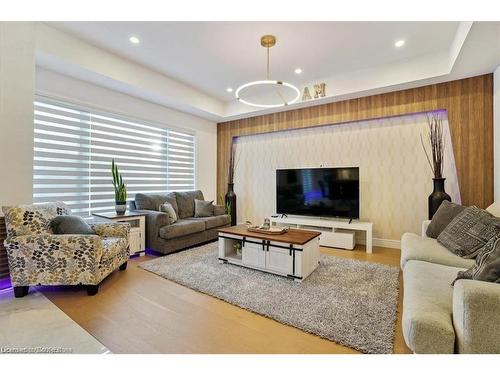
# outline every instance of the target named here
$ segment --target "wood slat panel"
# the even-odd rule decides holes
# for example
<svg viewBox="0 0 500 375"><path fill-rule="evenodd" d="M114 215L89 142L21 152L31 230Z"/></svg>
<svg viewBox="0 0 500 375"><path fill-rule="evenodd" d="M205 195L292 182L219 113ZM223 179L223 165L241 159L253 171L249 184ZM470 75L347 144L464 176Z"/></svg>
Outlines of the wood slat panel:
<svg viewBox="0 0 500 375"><path fill-rule="evenodd" d="M4 217L0 217L0 279L8 278L9 274L9 270L8 265L7 254L3 243L6 237L6 232L5 221Z"/></svg>
<svg viewBox="0 0 500 375"><path fill-rule="evenodd" d="M228 161L231 142L234 137L255 134L325 125L333 125L353 121L359 121L391 116L396 116L443 109L447 110L457 170L459 184L463 205L474 205L485 208L493 202L493 73L479 76L427 86L309 107L226 122L218 124L217 135L217 184L218 198L226 193Z"/></svg>

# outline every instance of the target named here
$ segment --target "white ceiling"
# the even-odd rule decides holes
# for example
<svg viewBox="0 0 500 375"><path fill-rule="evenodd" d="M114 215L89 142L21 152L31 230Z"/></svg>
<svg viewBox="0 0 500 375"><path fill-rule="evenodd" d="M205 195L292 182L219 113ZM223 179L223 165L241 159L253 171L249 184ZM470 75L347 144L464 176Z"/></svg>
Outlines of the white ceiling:
<svg viewBox="0 0 500 375"><path fill-rule="evenodd" d="M288 81L301 88L312 82L324 81L329 83L329 96L338 96L377 88L390 87L449 74L468 36L472 23L448 22L51 22L49 25L100 48L176 80L223 103L226 108L225 113L214 114L218 120L254 113L254 109L235 102L234 95L225 91L227 87L235 88L246 82L265 78L266 52L260 45L260 36L270 33L277 36L277 45L271 49L271 78ZM491 61L499 47L493 45L493 51L481 50L479 55L475 50L475 70L490 69ZM474 29L481 35L489 33L486 26L477 25ZM142 41L136 46L127 40L132 34ZM403 48L395 48L394 41L403 39L407 42ZM483 52L489 59L489 65L481 65ZM487 45L499 40L497 35L485 41ZM293 71L299 66L304 72L297 76ZM465 72L470 65L467 60Z"/></svg>
<svg viewBox="0 0 500 375"><path fill-rule="evenodd" d="M459 22L60 22L53 25L95 45L186 83L202 91L225 101L233 99L233 95L226 93L227 86L235 88L246 82L265 78L266 60L266 50L260 46L260 37L265 34L277 35L277 45L271 49L271 76L276 79L288 81L298 84L304 81L311 81L345 72L358 70L431 54L448 48L454 38ZM135 46L128 41L130 34L139 37L141 43ZM405 38L406 46L398 49L394 47L394 41ZM296 66L304 70L299 78L294 73Z"/></svg>

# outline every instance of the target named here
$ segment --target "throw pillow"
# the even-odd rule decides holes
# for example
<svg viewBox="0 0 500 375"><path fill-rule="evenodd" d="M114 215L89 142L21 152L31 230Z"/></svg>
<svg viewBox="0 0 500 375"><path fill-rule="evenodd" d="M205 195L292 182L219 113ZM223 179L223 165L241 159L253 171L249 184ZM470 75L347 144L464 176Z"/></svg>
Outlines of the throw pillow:
<svg viewBox="0 0 500 375"><path fill-rule="evenodd" d="M445 200L443 201L434 215L426 231L427 236L431 238L437 238L450 222L467 207L461 205L450 202Z"/></svg>
<svg viewBox="0 0 500 375"><path fill-rule="evenodd" d="M213 216L214 211L213 200L211 201L206 201L195 199L195 213L194 217L208 217Z"/></svg>
<svg viewBox="0 0 500 375"><path fill-rule="evenodd" d="M476 259L476 264L467 270L458 272L457 277L453 282L452 285L459 279L471 279L475 280L500 283L500 236L496 236L491 239L488 242L481 250Z"/></svg>
<svg viewBox="0 0 500 375"><path fill-rule="evenodd" d="M195 199L204 200L203 193L199 190L194 191L176 192L175 191L175 195L177 203L178 209L177 208L178 218L182 219L195 216Z"/></svg>
<svg viewBox="0 0 500 375"><path fill-rule="evenodd" d="M214 209L213 214L215 216L225 215L226 214L225 210L225 206L223 205L214 205Z"/></svg>
<svg viewBox="0 0 500 375"><path fill-rule="evenodd" d="M171 224L175 223L178 219L176 212L172 204L166 202L161 205L160 204L159 211L161 212L165 212L169 217L170 224Z"/></svg>
<svg viewBox="0 0 500 375"><path fill-rule="evenodd" d="M474 258L485 244L493 237L500 232L500 218L495 217L486 211L473 206L466 208L452 220L450 224L444 229L438 237L437 241L453 253L464 258Z"/></svg>
<svg viewBox="0 0 500 375"><path fill-rule="evenodd" d="M58 216L51 220L49 224L54 234L72 234L91 235L95 235L95 233L87 222L83 218L76 216L64 215L66 216Z"/></svg>

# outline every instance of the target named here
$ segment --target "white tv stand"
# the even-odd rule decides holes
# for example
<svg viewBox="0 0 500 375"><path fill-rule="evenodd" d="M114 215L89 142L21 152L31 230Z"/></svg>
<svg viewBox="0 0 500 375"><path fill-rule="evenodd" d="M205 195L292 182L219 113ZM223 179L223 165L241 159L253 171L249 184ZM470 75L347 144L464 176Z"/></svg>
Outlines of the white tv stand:
<svg viewBox="0 0 500 375"><path fill-rule="evenodd" d="M366 253L372 253L372 231L373 223L369 222L332 220L315 218L299 217L281 217L281 215L277 217L269 217L271 225L288 226L300 229L306 229L319 231L323 234L320 237L320 245L322 246L349 249L352 250L355 245L355 240L354 231L362 231L366 233Z"/></svg>

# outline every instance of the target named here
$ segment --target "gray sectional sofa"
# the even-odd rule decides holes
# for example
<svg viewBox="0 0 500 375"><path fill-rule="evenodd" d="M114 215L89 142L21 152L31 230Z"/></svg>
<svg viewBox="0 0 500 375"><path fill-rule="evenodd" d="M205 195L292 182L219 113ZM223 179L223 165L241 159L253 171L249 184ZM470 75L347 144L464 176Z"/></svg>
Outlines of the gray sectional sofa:
<svg viewBox="0 0 500 375"><path fill-rule="evenodd" d="M199 190L195 191L181 192L174 192L167 194L136 194L135 201L131 202L131 209L146 215L146 246L151 249L161 253L166 254L216 239L220 228L230 226L230 216L225 214L223 206L214 206L214 216L208 217L194 217L195 211L195 199L204 200L203 193ZM166 202L170 203L174 208L177 213L178 219L175 223L171 223L168 214L159 211L160 205Z"/></svg>
<svg viewBox="0 0 500 375"><path fill-rule="evenodd" d="M451 285L458 272L469 268L476 262L471 259L464 259L455 255L438 243L436 239L428 238L425 233L430 221L425 221L422 226L422 236L407 232L401 238L401 268L403 270L404 286L403 315L403 336L408 347L415 353L500 353L500 284L473 280L462 279ZM494 215L500 216L499 204L495 204L486 209Z"/></svg>

